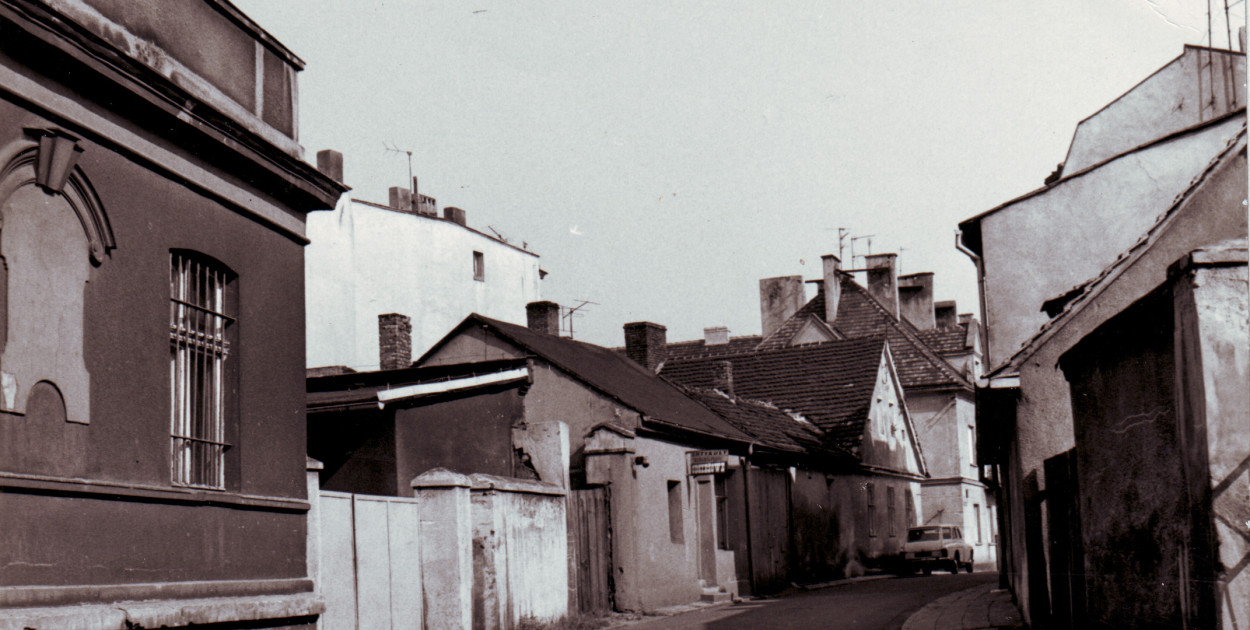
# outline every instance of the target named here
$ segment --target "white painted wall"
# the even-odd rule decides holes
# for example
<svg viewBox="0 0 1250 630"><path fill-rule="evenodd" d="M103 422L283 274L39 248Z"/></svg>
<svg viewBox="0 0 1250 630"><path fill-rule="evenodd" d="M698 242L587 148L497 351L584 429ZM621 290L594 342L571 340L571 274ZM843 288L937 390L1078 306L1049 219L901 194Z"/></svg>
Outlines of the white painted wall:
<svg viewBox="0 0 1250 630"><path fill-rule="evenodd" d="M309 214L308 228L311 244L306 248L307 366L344 365L360 371L379 368L377 315L397 312L412 318L414 360L472 312L525 326L527 303L540 300L539 256L443 218L399 212L367 202L344 199L334 211ZM483 252L485 265L484 282L473 279L473 251Z"/></svg>

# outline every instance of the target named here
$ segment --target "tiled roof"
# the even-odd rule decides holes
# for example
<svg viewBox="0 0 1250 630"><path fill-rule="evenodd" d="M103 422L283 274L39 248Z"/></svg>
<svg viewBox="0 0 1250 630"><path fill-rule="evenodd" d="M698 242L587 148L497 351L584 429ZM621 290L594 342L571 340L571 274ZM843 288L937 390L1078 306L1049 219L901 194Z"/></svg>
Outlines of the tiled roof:
<svg viewBox="0 0 1250 630"><path fill-rule="evenodd" d="M757 335L732 337L727 344L708 345L702 340L667 343L667 354L668 360L737 354L753 351L760 342L761 337ZM621 348L617 350L623 353L625 349Z"/></svg>
<svg viewBox="0 0 1250 630"><path fill-rule="evenodd" d="M861 442L885 344L884 338L876 337L797 346L725 356L694 359L669 360L662 368L661 375L677 383L696 388L711 389L717 385L714 373L716 363L727 360L731 363L735 396L761 401L800 413L825 433L828 444L855 454Z"/></svg>
<svg viewBox="0 0 1250 630"><path fill-rule="evenodd" d="M878 336L883 336L888 340L901 384L905 388L958 387L971 390L972 386L964 376L927 344L920 331L907 321L894 318L885 308L849 275L843 274L839 304L833 327L838 333L849 339ZM805 305L783 325L782 330L792 322L802 322L810 316L823 316L825 305L823 290ZM761 349L783 347L787 339L774 335L761 344Z"/></svg>
<svg viewBox="0 0 1250 630"><path fill-rule="evenodd" d="M525 327L499 321L473 313L443 340L445 341L467 327L484 325L499 335L552 364L569 374L642 414L646 419L679 428L748 442L751 438L686 395L676 387L633 361L610 349L553 335L535 332Z"/></svg>
<svg viewBox="0 0 1250 630"><path fill-rule="evenodd" d="M732 398L721 391L691 388L682 388L685 392L727 420L736 427L755 438L760 445L783 451L849 457L848 453L821 444L822 432L813 425L767 403L743 398Z"/></svg>
<svg viewBox="0 0 1250 630"><path fill-rule="evenodd" d="M1118 255L1115 261L1105 268L1096 276L1071 290L1072 296L1058 313L1049 320L1032 336L1023 342L1021 346L1008 360L992 371L992 375L1013 373L1057 331L1062 328L1073 314L1082 310L1098 295L1146 252L1189 201L1221 166L1234 156L1245 153L1247 149L1247 126L1244 120L1237 134L1230 138L1218 154L1211 159L1201 172L1197 173L1188 185L1156 219L1155 223L1129 248Z"/></svg>
<svg viewBox="0 0 1250 630"><path fill-rule="evenodd" d="M941 356L960 355L968 352L967 341L968 332L966 326L962 324L918 331L918 336L928 347Z"/></svg>

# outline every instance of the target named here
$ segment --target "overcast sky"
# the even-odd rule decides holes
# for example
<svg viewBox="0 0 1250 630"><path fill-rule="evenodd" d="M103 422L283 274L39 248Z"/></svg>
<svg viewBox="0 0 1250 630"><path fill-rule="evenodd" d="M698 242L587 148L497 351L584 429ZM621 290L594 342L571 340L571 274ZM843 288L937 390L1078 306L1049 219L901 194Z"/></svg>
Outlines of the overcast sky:
<svg viewBox="0 0 1250 630"><path fill-rule="evenodd" d="M609 346L623 345L621 324L642 319L665 324L670 341L700 338L705 326L727 325L734 335L759 333L758 279L783 275L820 276L820 255L838 252L838 227L871 239L872 253L899 252L902 272L936 271L936 300L957 299L962 313L977 309L974 265L954 248L957 222L1038 187L1064 157L1076 124L1182 53L1184 43L1207 45L1207 13L1202 1L1066 0L1044 2L719 0L715 1L429 0L417 2L344 2L340 0L232 0L308 63L300 78L300 139L312 163L318 150L331 147L344 153L346 182L358 198L386 203L386 189L407 182L407 158L384 147L409 149L422 192L467 211L469 225L489 233L489 227L542 255L544 297L568 306L594 301L575 322L577 338ZM1222 0L1215 0L1214 46L1228 47ZM1245 19L1245 1L1232 8L1233 39ZM864 238L854 243L857 257L870 247Z"/></svg>

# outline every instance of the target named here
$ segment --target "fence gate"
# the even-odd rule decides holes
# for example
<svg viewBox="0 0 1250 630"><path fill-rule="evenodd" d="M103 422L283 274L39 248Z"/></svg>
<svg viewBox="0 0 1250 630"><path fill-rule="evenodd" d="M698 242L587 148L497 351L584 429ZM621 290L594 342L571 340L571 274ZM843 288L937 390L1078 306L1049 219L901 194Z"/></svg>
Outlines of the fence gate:
<svg viewBox="0 0 1250 630"><path fill-rule="evenodd" d="M322 490L320 496L321 554L320 581L327 608L320 621L323 630L356 630L412 628L422 628L422 580L418 539L418 507L415 499L359 495Z"/></svg>
<svg viewBox="0 0 1250 630"><path fill-rule="evenodd" d="M588 613L604 613L613 608L612 563L612 535L610 513L610 494L608 486L600 486L591 488L571 491L568 495L567 521L569 538L570 574L570 609Z"/></svg>

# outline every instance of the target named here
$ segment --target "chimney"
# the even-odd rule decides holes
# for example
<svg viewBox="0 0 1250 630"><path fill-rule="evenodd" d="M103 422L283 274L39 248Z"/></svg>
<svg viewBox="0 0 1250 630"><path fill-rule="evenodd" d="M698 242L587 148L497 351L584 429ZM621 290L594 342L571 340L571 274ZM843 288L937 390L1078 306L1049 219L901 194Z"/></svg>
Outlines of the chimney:
<svg viewBox="0 0 1250 630"><path fill-rule="evenodd" d="M394 186L389 188L389 201L388 205L392 208L407 212L412 211L412 194L410 190L403 187Z"/></svg>
<svg viewBox="0 0 1250 630"><path fill-rule="evenodd" d="M955 301L943 301L935 303L934 307L935 325L939 328L947 328L957 325L957 310Z"/></svg>
<svg viewBox="0 0 1250 630"><path fill-rule="evenodd" d="M411 336L412 328L409 317L401 314L393 313L378 315L380 370L402 369L410 367L412 362Z"/></svg>
<svg viewBox="0 0 1250 630"><path fill-rule="evenodd" d="M529 302L526 307L528 328L532 331L555 336L559 336L560 307L557 303L550 301Z"/></svg>
<svg viewBox="0 0 1250 630"><path fill-rule="evenodd" d="M317 168L321 173L338 182L343 182L343 156L340 152L330 149L326 149L316 153L317 164Z"/></svg>
<svg viewBox="0 0 1250 630"><path fill-rule="evenodd" d="M899 317L896 261L897 255L893 253L871 255L865 256L866 262L868 291L892 315L897 319Z"/></svg>
<svg viewBox="0 0 1250 630"><path fill-rule="evenodd" d="M705 342L705 346L714 346L727 345L729 342L729 328L723 326L704 328Z"/></svg>
<svg viewBox="0 0 1250 630"><path fill-rule="evenodd" d="M935 327L935 317L933 297L933 285L934 275L931 271L902 276L898 278L900 309L902 317L921 330L928 330Z"/></svg>
<svg viewBox="0 0 1250 630"><path fill-rule="evenodd" d="M666 337L666 327L650 322L634 322L623 325L624 330L626 353L628 357L651 371L656 371L664 362L667 356Z"/></svg>
<svg viewBox="0 0 1250 630"><path fill-rule="evenodd" d="M825 308L824 318L827 323L834 324L840 300L841 287L840 270L840 259L836 256L831 254L822 256L823 270L822 291L824 296Z"/></svg>
<svg viewBox="0 0 1250 630"><path fill-rule="evenodd" d="M725 394L732 399L735 398L733 380L733 365L731 361L726 360L724 361L718 361L713 364L713 388L718 390Z"/></svg>
<svg viewBox="0 0 1250 630"><path fill-rule="evenodd" d="M444 210L444 218L457 224L462 226L466 226L466 214L464 210L456 207L446 207Z"/></svg>
<svg viewBox="0 0 1250 630"><path fill-rule="evenodd" d="M804 283L801 276L786 276L780 277L761 279L759 283L760 289L760 301L762 324L762 336L767 338L804 305L806 299Z"/></svg>

